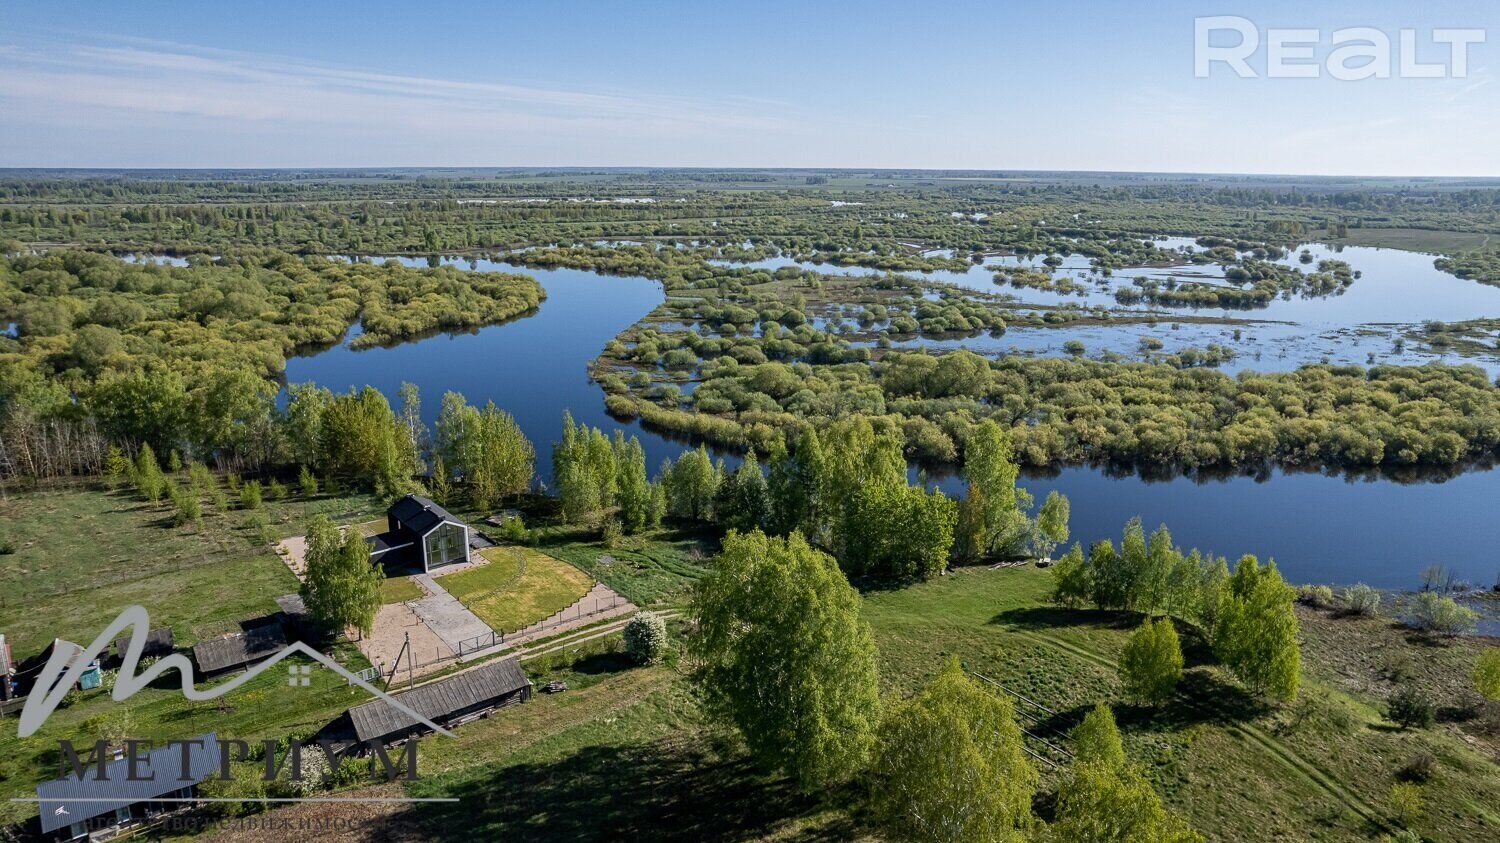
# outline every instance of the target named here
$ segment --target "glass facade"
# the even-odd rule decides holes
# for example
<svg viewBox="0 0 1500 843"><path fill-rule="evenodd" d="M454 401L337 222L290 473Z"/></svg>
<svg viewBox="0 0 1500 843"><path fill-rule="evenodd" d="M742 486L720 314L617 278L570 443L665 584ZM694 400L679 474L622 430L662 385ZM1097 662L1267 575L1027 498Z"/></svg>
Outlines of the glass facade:
<svg viewBox="0 0 1500 843"><path fill-rule="evenodd" d="M466 532L463 527L452 524L443 524L427 535L424 541L428 568L464 561L466 548Z"/></svg>

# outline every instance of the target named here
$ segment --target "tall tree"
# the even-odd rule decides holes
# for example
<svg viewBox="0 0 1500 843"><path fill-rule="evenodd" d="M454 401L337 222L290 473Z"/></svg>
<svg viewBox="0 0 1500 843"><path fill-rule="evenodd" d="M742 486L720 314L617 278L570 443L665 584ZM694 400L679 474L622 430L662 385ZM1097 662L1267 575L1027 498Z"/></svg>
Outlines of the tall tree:
<svg viewBox="0 0 1500 843"><path fill-rule="evenodd" d="M612 445L615 457L618 505L620 509L620 519L625 533L636 533L646 528L651 520L651 501L652 489L647 477L644 451L637 437L632 436L627 442L620 431L616 429Z"/></svg>
<svg viewBox="0 0 1500 843"><path fill-rule="evenodd" d="M1025 841L1036 822L1030 807L1040 776L1028 761L1010 698L990 692L965 674L956 658L950 656L937 676L914 697L896 705L881 724L872 769L874 814L882 827L901 839L963 843L970 841Z"/></svg>
<svg viewBox="0 0 1500 843"><path fill-rule="evenodd" d="M691 611L699 630L688 642L698 665L694 674L709 714L739 730L756 759L791 775L805 791L847 779L862 767L872 746L879 703L873 635L861 615L859 595L847 582L832 558L810 547L798 532L784 539L730 531L711 573L697 586Z"/></svg>
<svg viewBox="0 0 1500 843"><path fill-rule="evenodd" d="M977 515L983 525L985 552L1009 556L1022 553L1029 531L1025 511L1031 504L1030 495L1016 486L1019 468L1015 460L1013 446L1009 432L992 419L986 419L974 428L965 443L964 450L963 473L970 491L980 490L983 508Z"/></svg>
<svg viewBox="0 0 1500 843"><path fill-rule="evenodd" d="M1254 690L1284 700L1295 699L1300 679L1300 646L1298 640L1299 627L1293 607L1295 591L1285 583L1273 561L1262 567L1254 556L1246 555L1240 559L1229 581L1226 595L1220 609L1213 641L1216 655L1239 679Z"/></svg>
<svg viewBox="0 0 1500 843"><path fill-rule="evenodd" d="M714 501L715 520L723 527L744 532L763 528L770 519L770 506L766 480L761 470L755 453L753 449L742 462L739 468L727 477L717 490Z"/></svg>
<svg viewBox="0 0 1500 843"><path fill-rule="evenodd" d="M337 631L351 626L368 635L381 600L381 571L370 562L368 543L355 529L346 530L343 534L325 516L319 515L312 521L307 533L305 557L305 578L301 592L311 615L326 628Z"/></svg>

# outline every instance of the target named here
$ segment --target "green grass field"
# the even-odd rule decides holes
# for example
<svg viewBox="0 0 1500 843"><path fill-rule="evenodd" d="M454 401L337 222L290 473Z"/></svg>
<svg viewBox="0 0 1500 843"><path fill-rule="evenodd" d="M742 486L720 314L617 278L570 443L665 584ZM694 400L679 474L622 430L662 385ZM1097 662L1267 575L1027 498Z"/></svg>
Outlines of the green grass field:
<svg viewBox="0 0 1500 843"><path fill-rule="evenodd" d="M1383 619L1344 618L1302 607L1303 692L1293 705L1272 706L1246 693L1218 667L1192 629L1181 629L1189 668L1178 699L1153 709L1122 702L1116 661L1138 617L1123 613L1060 609L1046 603L1050 575L1034 568L960 570L921 585L866 593L863 611L875 630L885 696L910 694L935 672L947 654L1047 710L1027 706L1023 726L1058 743L1095 701L1113 704L1131 757L1143 765L1166 801L1211 840L1376 840L1395 829L1390 790L1407 761L1430 753L1435 769L1413 828L1431 843L1500 839L1500 732L1466 716L1473 696L1466 683L1479 641L1430 641ZM459 806L423 805L391 813L390 830L423 839L614 839L623 834L670 840L841 840L867 837L857 806L859 787L823 796L798 795L783 779L753 768L732 735L704 721L684 674L674 666L635 668L616 653L580 645L581 656L532 662L532 681L565 680L571 689L463 726L455 739L428 737L421 742L423 780L409 787L416 796L458 795ZM312 689L291 688L273 671L219 703L189 703L166 684L146 690L124 710L101 692L82 693L35 737L22 741L0 730L0 791L21 796L54 771L56 738L97 736L107 725L141 737L176 737L208 730L250 739L310 733L364 695L317 671ZM676 606L705 567L712 540L663 532L607 550L580 532L542 531L540 550L503 548L489 565L442 578L442 582L499 628L517 628L570 602L588 586L591 572L637 601ZM77 594L41 598L5 610L1 626L24 653L57 634L87 641L124 605L140 602L186 642L222 631L238 620L274 610L273 596L296 589L296 581L273 554L251 553L179 569L147 565L145 573ZM1431 729L1400 730L1383 717L1383 701L1401 681L1420 687L1438 706L1439 722ZM49 508L75 512L114 497L94 492L47 495ZM146 521L122 532L143 556L159 528ZM1046 817L1060 773L1044 766L1039 812ZM0 820L23 818L32 809L6 802ZM90 564L82 553L49 562L58 568ZM15 495L10 506L40 513L42 504ZM337 650L350 666L364 666L351 647Z"/></svg>
<svg viewBox="0 0 1500 843"><path fill-rule="evenodd" d="M1096 700L1113 703L1132 758L1142 764L1166 800L1212 840L1376 840L1394 828L1388 796L1398 766L1427 751L1437 759L1437 775L1423 787L1427 808L1413 826L1429 841L1473 841L1500 836L1500 769L1490 758L1500 746L1461 723L1442 723L1430 730L1399 731L1379 715L1389 682L1353 658L1341 658L1333 670L1314 662L1329 650L1380 653L1429 663L1411 675L1443 705L1457 704L1475 648L1471 643L1429 645L1380 620L1346 619L1304 610L1305 674L1300 702L1274 707L1249 696L1206 659L1201 643L1185 638L1190 666L1181 699L1154 710L1121 702L1115 662L1137 618L1125 614L1057 609L1044 602L1050 578L1037 569L971 569L911 588L867 594L866 614L876 631L885 694L908 694L927 679L947 654L1054 712L1022 724L1056 741ZM433 839L458 839L469 834L522 839L607 839L619 832L649 834L655 839L855 839L862 836L858 817L832 805L852 794L834 794L826 801L803 797L749 765L733 740L702 722L683 677L666 668L625 669L603 656L555 673L573 684L583 672L591 682L464 728L451 749L434 740L423 748L433 774L411 789L418 796L458 795L463 807L424 806L399 816L397 827ZM1044 791L1055 787L1060 774L1044 765Z"/></svg>
<svg viewBox="0 0 1500 843"><path fill-rule="evenodd" d="M568 564L531 548L508 546L499 546L479 551L488 564L440 577L438 582L493 629L503 632L512 632L544 619L575 602L590 590L595 583L587 574Z"/></svg>
<svg viewBox="0 0 1500 843"><path fill-rule="evenodd" d="M1494 235L1474 232L1459 232L1406 228L1350 228L1346 237L1334 239L1330 242L1344 245L1369 246L1439 254L1451 254L1485 248L1496 242Z"/></svg>

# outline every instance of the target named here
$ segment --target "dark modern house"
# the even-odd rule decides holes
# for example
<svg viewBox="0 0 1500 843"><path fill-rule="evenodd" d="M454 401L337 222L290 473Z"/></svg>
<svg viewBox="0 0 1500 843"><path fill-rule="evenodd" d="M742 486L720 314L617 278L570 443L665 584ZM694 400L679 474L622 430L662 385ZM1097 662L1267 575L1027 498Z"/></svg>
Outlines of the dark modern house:
<svg viewBox="0 0 1500 843"><path fill-rule="evenodd" d="M208 733L184 742L167 743L137 757L137 780L127 779L129 759L121 757L106 763L103 779L96 778L96 768L90 765L82 779L72 776L42 783L36 787L41 833L49 840L106 839L147 830L167 816L194 808L198 786L219 770L220 748L216 734Z"/></svg>
<svg viewBox="0 0 1500 843"><path fill-rule="evenodd" d="M424 573L443 566L470 561L470 532L468 526L428 498L416 495L407 495L387 509L388 531L371 537L371 561L386 567L420 567Z"/></svg>
<svg viewBox="0 0 1500 843"><path fill-rule="evenodd" d="M532 695L532 684L515 658L508 658L487 663L479 667L392 695L403 705L446 729L486 716L494 710L527 701ZM350 709L324 731L331 739L357 742L352 749L358 751L374 740L390 746L427 731L427 727L384 700L376 699Z"/></svg>
<svg viewBox="0 0 1500 843"><path fill-rule="evenodd" d="M215 639L200 642L193 647L193 659L200 673L205 676L212 676L243 667L273 654L287 646L287 641L280 623L270 622L251 627L240 632Z"/></svg>

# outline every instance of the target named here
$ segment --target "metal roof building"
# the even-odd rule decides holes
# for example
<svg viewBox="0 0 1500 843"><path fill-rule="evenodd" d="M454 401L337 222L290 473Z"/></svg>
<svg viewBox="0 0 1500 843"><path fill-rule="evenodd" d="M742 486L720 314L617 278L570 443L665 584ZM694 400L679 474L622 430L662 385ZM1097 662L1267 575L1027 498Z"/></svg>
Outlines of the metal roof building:
<svg viewBox="0 0 1500 843"><path fill-rule="evenodd" d="M387 510L388 531L369 538L372 561L386 566L409 565L420 566L425 573L436 567L470 561L470 539L468 526L430 499L416 495L406 495Z"/></svg>
<svg viewBox="0 0 1500 843"><path fill-rule="evenodd" d="M214 774L220 766L220 747L215 732L192 738L192 743L173 742L153 749L137 759L138 779L150 776L150 780L127 780L129 759L121 758L106 763L103 781L95 778L95 769L91 764L82 779L71 776L43 783L36 787L42 833L62 839L79 839L104 830L136 825L163 814L182 809L196 793L196 786Z"/></svg>

